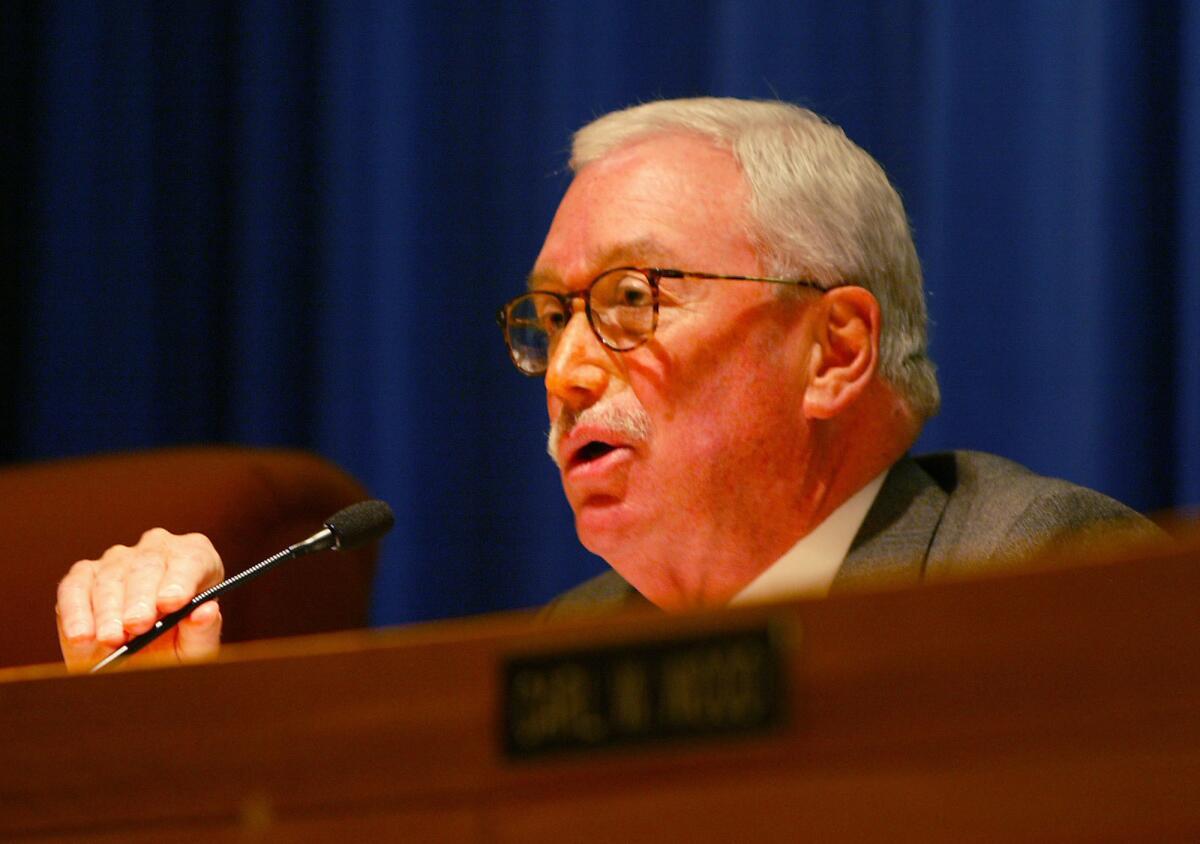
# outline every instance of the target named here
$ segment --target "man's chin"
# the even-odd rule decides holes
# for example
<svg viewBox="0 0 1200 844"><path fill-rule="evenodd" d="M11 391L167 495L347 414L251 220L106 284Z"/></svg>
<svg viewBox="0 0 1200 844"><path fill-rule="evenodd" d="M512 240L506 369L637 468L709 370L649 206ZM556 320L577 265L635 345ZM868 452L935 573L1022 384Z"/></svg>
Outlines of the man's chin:
<svg viewBox="0 0 1200 844"><path fill-rule="evenodd" d="M582 545L593 553L606 558L630 543L632 539L631 533L635 525L634 515L625 500L616 496L590 496L587 500L575 508L575 525L578 537Z"/></svg>

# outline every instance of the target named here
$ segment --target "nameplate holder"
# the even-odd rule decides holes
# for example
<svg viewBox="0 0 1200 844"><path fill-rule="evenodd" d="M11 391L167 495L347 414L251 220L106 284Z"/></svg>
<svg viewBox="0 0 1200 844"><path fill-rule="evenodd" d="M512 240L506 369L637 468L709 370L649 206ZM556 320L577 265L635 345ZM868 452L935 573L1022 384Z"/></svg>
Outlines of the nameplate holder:
<svg viewBox="0 0 1200 844"><path fill-rule="evenodd" d="M531 759L548 755L673 742L753 736L776 730L786 723L789 714L784 661L778 626L764 623L757 626L543 654L510 656L502 667L502 736L504 753L511 759Z"/></svg>

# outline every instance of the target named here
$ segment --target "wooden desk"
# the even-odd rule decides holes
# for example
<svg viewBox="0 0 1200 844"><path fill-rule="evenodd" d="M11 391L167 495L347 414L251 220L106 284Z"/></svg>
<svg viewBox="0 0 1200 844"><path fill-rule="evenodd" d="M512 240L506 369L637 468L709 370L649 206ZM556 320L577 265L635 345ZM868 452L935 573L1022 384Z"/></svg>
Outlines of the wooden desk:
<svg viewBox="0 0 1200 844"><path fill-rule="evenodd" d="M1200 553L1193 547L1129 562L925 588L685 617L650 615L537 627L518 616L227 647L220 661L198 666L66 678L51 667L0 672L0 839L115 841L212 840L610 841L981 840L1200 840ZM522 761L505 758L499 735L502 662L516 655L663 639L768 622L781 631L791 719L772 735L569 754Z"/></svg>

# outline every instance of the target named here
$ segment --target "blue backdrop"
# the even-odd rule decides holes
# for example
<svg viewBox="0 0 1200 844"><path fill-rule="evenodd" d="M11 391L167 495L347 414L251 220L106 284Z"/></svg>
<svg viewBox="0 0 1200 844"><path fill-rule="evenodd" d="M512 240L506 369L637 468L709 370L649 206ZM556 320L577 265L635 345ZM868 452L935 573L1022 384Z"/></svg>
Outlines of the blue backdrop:
<svg viewBox="0 0 1200 844"><path fill-rule="evenodd" d="M578 546L553 467L545 456L543 391L509 366L491 314L520 288L568 178L564 165L570 132L596 114L650 98L705 94L783 98L825 113L882 162L906 199L925 268L945 409L922 436L922 449L970 447L995 451L1149 509L1200 502L1200 6L1196 4L1043 0L998 4L910 2L628 2L579 3L6 3L3 15L3 289L0 348L9 382L0 435L8 461L175 443L224 441L309 447L342 464L395 506L401 521L384 548L374 618L387 623L535 604L603 566Z"/></svg>

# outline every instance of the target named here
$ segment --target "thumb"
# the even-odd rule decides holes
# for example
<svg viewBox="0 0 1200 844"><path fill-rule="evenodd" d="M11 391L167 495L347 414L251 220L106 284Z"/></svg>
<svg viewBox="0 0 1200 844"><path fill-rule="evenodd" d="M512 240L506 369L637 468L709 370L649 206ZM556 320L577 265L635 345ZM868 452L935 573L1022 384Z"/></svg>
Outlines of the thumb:
<svg viewBox="0 0 1200 844"><path fill-rule="evenodd" d="M181 661L194 661L214 658L219 650L222 619L218 603L214 600L203 604L194 611L178 625L175 646L176 654Z"/></svg>

